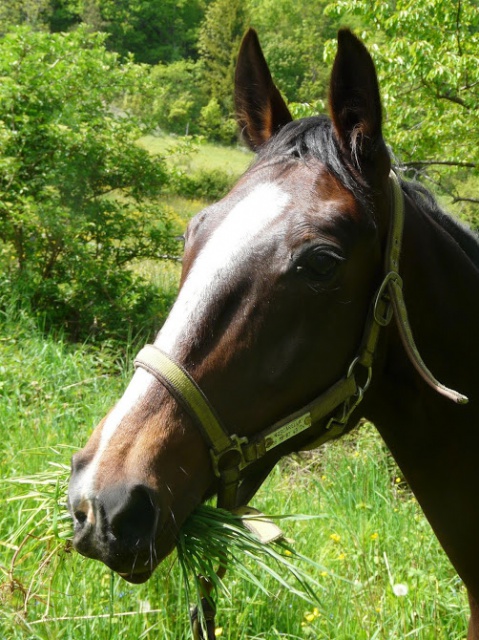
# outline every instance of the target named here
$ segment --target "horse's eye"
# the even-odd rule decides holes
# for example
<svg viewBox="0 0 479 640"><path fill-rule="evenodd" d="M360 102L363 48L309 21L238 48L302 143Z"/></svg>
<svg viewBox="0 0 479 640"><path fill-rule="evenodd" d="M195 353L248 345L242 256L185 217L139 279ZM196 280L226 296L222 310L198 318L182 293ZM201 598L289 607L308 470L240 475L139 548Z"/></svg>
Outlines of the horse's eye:
<svg viewBox="0 0 479 640"><path fill-rule="evenodd" d="M324 282L333 278L342 260L339 256L325 251L315 250L317 251L309 251L303 258L297 268L301 273L311 278Z"/></svg>

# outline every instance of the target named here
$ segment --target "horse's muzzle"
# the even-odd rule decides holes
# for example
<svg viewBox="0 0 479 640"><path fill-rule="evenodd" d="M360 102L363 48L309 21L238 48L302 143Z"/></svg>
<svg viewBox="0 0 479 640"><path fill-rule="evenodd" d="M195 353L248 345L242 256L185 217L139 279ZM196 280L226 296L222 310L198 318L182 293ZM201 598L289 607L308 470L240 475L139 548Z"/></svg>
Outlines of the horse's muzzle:
<svg viewBox="0 0 479 640"><path fill-rule="evenodd" d="M150 488L140 484L131 485L115 484L98 492L93 496L84 496L77 490L74 478L70 481L68 505L74 522L73 546L80 553L89 558L99 560L130 582L138 583L146 581L150 577L158 563L166 553L158 557L156 543L160 527L160 511L155 494Z"/></svg>

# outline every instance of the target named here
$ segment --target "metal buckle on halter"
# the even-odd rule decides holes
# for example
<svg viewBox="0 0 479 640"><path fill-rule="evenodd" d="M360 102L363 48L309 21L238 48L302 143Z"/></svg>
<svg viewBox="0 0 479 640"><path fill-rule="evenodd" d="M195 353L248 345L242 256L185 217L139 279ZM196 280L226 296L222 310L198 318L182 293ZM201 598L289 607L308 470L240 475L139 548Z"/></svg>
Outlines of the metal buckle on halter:
<svg viewBox="0 0 479 640"><path fill-rule="evenodd" d="M352 413L361 402L364 396L366 388L358 387L358 392L354 399L347 401L341 406L339 415L332 416L326 424L324 429L329 436L329 438L341 435L347 424Z"/></svg>
<svg viewBox="0 0 479 640"><path fill-rule="evenodd" d="M214 473L216 477L221 478L222 474L222 470L220 468L220 462L224 455L235 452L239 455L239 461L237 465L228 465L228 468L237 467L240 471L247 466L247 463L244 455L243 446L248 443L248 439L245 437L239 437L236 435L230 435L230 446L218 453L216 453L212 448L210 451Z"/></svg>
<svg viewBox="0 0 479 640"><path fill-rule="evenodd" d="M365 393L370 385L372 377L372 366L366 366L361 362L361 358L358 356L350 364L347 375L348 378L355 375L355 370L359 365L366 371L366 380L362 386L357 383L357 393L344 402L340 407L338 414L331 417L325 426L325 430L329 433L330 436L340 435L346 426L352 413L361 402Z"/></svg>

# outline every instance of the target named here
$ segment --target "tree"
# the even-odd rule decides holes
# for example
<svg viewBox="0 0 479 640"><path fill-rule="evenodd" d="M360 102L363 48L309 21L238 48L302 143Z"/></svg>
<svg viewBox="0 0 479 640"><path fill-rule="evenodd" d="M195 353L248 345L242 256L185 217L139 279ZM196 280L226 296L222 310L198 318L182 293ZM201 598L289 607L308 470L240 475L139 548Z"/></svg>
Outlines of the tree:
<svg viewBox="0 0 479 640"><path fill-rule="evenodd" d="M13 26L19 24L25 24L33 28L43 28L46 18L50 10L50 4L52 0L4 0L0 5L0 34L5 33Z"/></svg>
<svg viewBox="0 0 479 640"><path fill-rule="evenodd" d="M197 58L196 44L199 26L204 16L207 0L3 0L0 4L0 33L6 33L13 25L27 25L35 28L48 30L55 33L71 31L83 23L92 31L108 32L107 48L120 53L124 59L131 53L137 62L152 64L177 61L183 58Z"/></svg>
<svg viewBox="0 0 479 640"><path fill-rule="evenodd" d="M136 92L149 81L145 70L132 64L119 64L117 56L104 50L104 36L86 33L83 28L66 35L35 32L22 28L7 35L0 43L0 243L0 271L3 290L0 299L16 289L48 326L64 326L73 338L79 339L94 331L101 336L120 337L152 322L159 308L158 294L129 268L133 261L175 252L173 223L167 212L151 204L148 198L160 193L167 180L165 165L159 157L152 158L135 143L140 133L139 125L113 106L124 92Z"/></svg>
<svg viewBox="0 0 479 640"><path fill-rule="evenodd" d="M466 205L479 202L476 196L479 173L479 146L476 139L479 126L479 14L476 0L398 0L392 3L375 0L368 2L361 0L338 0L328 6L328 13L348 23L353 15L365 28L361 35L372 51L378 71L386 115L385 134L400 162L412 175L436 184L456 202L463 203L462 212L471 218L473 211ZM336 43L329 43L328 50L330 57ZM479 213L476 219L471 221L479 227Z"/></svg>
<svg viewBox="0 0 479 640"><path fill-rule="evenodd" d="M327 16L324 12L329 0L264 0L249 0L249 12L252 17L251 26L255 27L259 34L262 47L276 83L285 95L289 102L314 102L318 106L324 106L328 82L329 71L324 63L322 54L325 41L335 36L337 29L335 16Z"/></svg>
<svg viewBox="0 0 479 640"><path fill-rule="evenodd" d="M208 88L209 97L215 100L221 105L224 116L232 115L234 75L235 63L241 40L247 26L247 14L242 0L213 0L207 9L200 31L198 41L198 49L205 68L205 82Z"/></svg>
<svg viewBox="0 0 479 640"><path fill-rule="evenodd" d="M104 29L108 34L107 47L125 57L132 53L136 62L155 64L159 62L172 62L187 58L197 58L196 44L198 28L203 17L205 0L133 0L98 0L97 4ZM87 5L87 0L82 0L83 13ZM88 0L89 5L95 0Z"/></svg>
<svg viewBox="0 0 479 640"><path fill-rule="evenodd" d="M201 63L184 60L168 64L157 64L151 71L152 96L144 96L145 100L140 105L140 110L150 109L152 118L156 125L166 130L182 135L188 133L195 134L199 133L198 124L202 107L206 104L207 100L202 81L203 69Z"/></svg>
<svg viewBox="0 0 479 640"><path fill-rule="evenodd" d="M64 32L69 31L78 26L82 21L83 4L96 1L94 0L48 0L49 9L45 16L45 28L47 28L52 32Z"/></svg>

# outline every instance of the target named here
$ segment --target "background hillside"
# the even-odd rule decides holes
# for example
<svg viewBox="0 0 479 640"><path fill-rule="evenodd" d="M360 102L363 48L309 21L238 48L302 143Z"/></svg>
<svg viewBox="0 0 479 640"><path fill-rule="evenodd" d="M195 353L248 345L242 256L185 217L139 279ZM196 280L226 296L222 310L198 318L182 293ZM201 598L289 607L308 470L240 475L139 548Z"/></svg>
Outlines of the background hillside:
<svg viewBox="0 0 479 640"><path fill-rule="evenodd" d="M479 13L475 0L428 0L418 3L408 0L393 4L380 2L308 0L156 0L9 0L0 5L0 305L15 299L48 329L59 327L75 340L112 338L121 340L143 328L149 332L164 315L170 299L145 277L144 262L161 257L175 261L181 248L176 239L195 207L178 208L173 196L214 200L226 192L248 161L226 168L206 142L232 148L238 145L232 95L234 66L242 34L249 25L258 30L264 51L278 85L296 117L327 111L327 80L335 47L335 35L340 25L352 26L370 48L378 69L385 113L385 136L399 164L409 177L419 179L436 192L442 202L474 227L478 226L479 106ZM209 160L200 167L193 158L201 147Z"/></svg>

